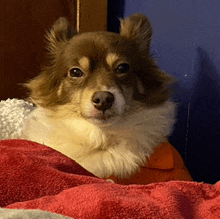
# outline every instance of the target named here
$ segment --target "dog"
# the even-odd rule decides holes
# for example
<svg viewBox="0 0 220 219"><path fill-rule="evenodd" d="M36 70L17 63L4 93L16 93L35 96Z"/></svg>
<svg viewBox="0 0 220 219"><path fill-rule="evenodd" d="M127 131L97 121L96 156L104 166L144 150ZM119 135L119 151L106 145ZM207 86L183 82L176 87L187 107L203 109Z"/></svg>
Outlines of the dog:
<svg viewBox="0 0 220 219"><path fill-rule="evenodd" d="M137 172L140 166L144 165L153 153L158 144L165 141L172 132L175 121L176 105L171 99L170 85L176 82L174 78L161 70L157 65L154 59L150 54L150 43L152 35L152 28L147 16L140 14L135 14L120 20L120 33L116 33L105 31L78 33L71 27L66 18L60 17L47 34L49 54L51 61L38 76L26 83L25 87L29 89L29 100L36 104L36 109L29 115L22 133L23 138L43 144L52 148L71 158L96 176L103 178L113 175L120 178L128 177Z"/></svg>

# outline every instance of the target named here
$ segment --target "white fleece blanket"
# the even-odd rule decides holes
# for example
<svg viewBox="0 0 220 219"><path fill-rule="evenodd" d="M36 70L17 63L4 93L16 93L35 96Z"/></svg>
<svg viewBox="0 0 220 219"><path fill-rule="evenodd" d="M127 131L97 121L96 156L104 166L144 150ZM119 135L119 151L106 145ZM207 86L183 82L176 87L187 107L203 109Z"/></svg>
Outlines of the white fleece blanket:
<svg viewBox="0 0 220 219"><path fill-rule="evenodd" d="M9 139L16 139L20 137L21 133L24 123L25 118L28 116L31 111L35 108L34 105L26 101L17 99L6 99L8 100L4 100L0 101L0 140Z"/></svg>
<svg viewBox="0 0 220 219"><path fill-rule="evenodd" d="M6 209L0 208L0 218L3 219L72 219L69 217L64 216L57 214L51 213L46 211L36 210L28 210Z"/></svg>

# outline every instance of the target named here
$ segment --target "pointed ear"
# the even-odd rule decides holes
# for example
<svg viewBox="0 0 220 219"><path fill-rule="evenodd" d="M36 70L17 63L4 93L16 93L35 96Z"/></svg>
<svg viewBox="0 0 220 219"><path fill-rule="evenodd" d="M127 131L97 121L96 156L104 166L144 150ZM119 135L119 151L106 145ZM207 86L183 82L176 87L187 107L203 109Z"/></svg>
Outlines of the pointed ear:
<svg viewBox="0 0 220 219"><path fill-rule="evenodd" d="M58 52L60 47L63 43L67 41L75 35L77 34L73 27L71 27L67 19L63 17L60 17L54 24L49 32L47 33L46 37L48 41L48 48L50 52L54 55L56 55Z"/></svg>
<svg viewBox="0 0 220 219"><path fill-rule="evenodd" d="M124 19L120 19L120 25L121 23L120 31L120 35L123 36L124 36L130 39L135 40L139 47L140 51L147 52L149 52L149 48L152 34L152 28L150 23L148 19L145 15L141 14L134 14Z"/></svg>

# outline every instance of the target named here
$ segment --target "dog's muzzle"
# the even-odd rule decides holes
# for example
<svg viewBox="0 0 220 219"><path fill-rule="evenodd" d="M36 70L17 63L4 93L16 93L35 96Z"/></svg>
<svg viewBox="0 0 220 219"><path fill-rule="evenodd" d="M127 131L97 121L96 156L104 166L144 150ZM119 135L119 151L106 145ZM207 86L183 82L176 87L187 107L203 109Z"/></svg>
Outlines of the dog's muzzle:
<svg viewBox="0 0 220 219"><path fill-rule="evenodd" d="M104 112L108 109L111 108L113 104L115 99L114 95L110 92L106 91L98 91L100 92L95 92L91 99L92 103L96 109Z"/></svg>

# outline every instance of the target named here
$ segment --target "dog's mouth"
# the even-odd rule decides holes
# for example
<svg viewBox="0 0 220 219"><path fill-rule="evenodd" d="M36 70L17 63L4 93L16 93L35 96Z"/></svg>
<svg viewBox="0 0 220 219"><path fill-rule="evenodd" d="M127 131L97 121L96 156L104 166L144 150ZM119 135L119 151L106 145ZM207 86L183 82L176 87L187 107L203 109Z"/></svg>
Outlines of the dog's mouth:
<svg viewBox="0 0 220 219"><path fill-rule="evenodd" d="M92 118L102 121L103 119L103 121L107 121L109 119L113 117L109 115L108 115L104 112L103 111L102 115L99 115Z"/></svg>
<svg viewBox="0 0 220 219"><path fill-rule="evenodd" d="M100 113L97 113L93 115L88 116L84 116L88 121L94 124L101 125L110 125L116 122L118 118L119 115L114 114L116 113L109 114L111 113L102 112L98 112Z"/></svg>

